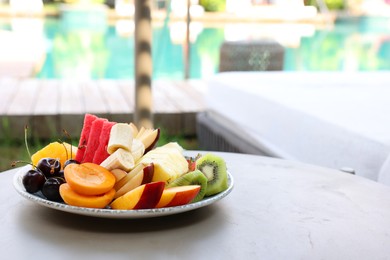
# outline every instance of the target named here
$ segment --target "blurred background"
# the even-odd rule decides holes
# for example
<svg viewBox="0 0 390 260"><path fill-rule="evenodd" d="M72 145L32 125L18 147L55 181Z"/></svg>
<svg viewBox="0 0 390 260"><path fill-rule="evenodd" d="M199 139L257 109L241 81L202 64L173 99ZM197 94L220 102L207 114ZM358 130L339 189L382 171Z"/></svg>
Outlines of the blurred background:
<svg viewBox="0 0 390 260"><path fill-rule="evenodd" d="M377 71L390 69L390 0L221 0L151 0L153 80L206 80L218 72L221 46L224 42L264 40L268 39L278 43L284 48L284 55L282 69L286 71ZM135 6L133 0L0 0L0 77L13 77L19 79L60 79L97 80L101 79L120 80L134 80L134 20ZM9 168L9 160L20 159L26 154L23 139L16 141L0 136L0 170ZM197 149L196 136L189 139L181 136L162 137L162 143L169 138L181 141L186 148ZM32 146L39 147L47 140L33 140ZM1 119L2 127L8 128L6 120ZM187 38L187 27L190 31Z"/></svg>
<svg viewBox="0 0 390 260"><path fill-rule="evenodd" d="M388 70L390 53L389 32L389 1L365 0L283 1L245 0L209 0L191 1L190 43L190 53L188 61L185 56L187 3L183 0L153 0L152 4L153 42L153 79L184 79L185 62L189 63L189 78L200 79L207 78L218 71L220 45L225 41L251 40L269 38L277 41L285 48L284 71L312 71L331 70L335 71L372 70ZM13 60L23 59L35 64L33 71L26 69L23 75L44 79L57 78L68 78L93 79L103 78L114 79L132 79L134 75L134 2L130 0L90 1L83 0L47 1L6 1L2 0L0 18L0 63L4 64ZM9 73L3 69L2 74Z"/></svg>

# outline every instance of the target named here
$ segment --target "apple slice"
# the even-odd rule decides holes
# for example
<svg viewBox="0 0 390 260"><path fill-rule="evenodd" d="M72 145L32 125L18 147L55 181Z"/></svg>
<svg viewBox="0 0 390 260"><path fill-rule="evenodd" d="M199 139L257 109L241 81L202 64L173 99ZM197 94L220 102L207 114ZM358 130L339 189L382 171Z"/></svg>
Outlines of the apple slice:
<svg viewBox="0 0 390 260"><path fill-rule="evenodd" d="M167 188L165 188L162 194L161 198L159 202L156 206L156 208L169 207L184 205L189 203L196 197L200 190L201 186L199 185L187 185L183 186L179 186Z"/></svg>
<svg viewBox="0 0 390 260"><path fill-rule="evenodd" d="M112 209L122 210L143 209L148 209L155 208L161 197L165 186L165 182L153 182L151 183L143 184L119 197L114 200L110 205Z"/></svg>
<svg viewBox="0 0 390 260"><path fill-rule="evenodd" d="M129 125L131 128L132 129L133 137L136 137L138 134L138 130L137 126L133 123L131 123L133 122L129 123Z"/></svg>
<svg viewBox="0 0 390 260"><path fill-rule="evenodd" d="M133 169L128 173L127 173L125 177L124 177L115 184L114 187L115 190L119 190L122 187L128 182L135 176L140 172L144 170L143 169L145 166L145 164L140 164L136 165L134 169Z"/></svg>
<svg viewBox="0 0 390 260"><path fill-rule="evenodd" d="M120 180L126 176L127 176L127 172L121 169L114 169L110 171L112 172L111 173L114 175L116 182L116 183L120 181Z"/></svg>
<svg viewBox="0 0 390 260"><path fill-rule="evenodd" d="M144 184L149 183L152 181L154 173L154 165L152 164L148 164L150 165L145 166L142 171L141 171L132 178L120 188L116 191L114 198L117 198L134 189Z"/></svg>
<svg viewBox="0 0 390 260"><path fill-rule="evenodd" d="M145 153L146 153L153 149L156 145L159 139L160 135L160 129L158 128L148 133L143 135L140 139L143 143L145 147Z"/></svg>
<svg viewBox="0 0 390 260"><path fill-rule="evenodd" d="M135 138L137 138L141 137L146 129L144 128L146 127L141 127L138 131L136 136L135 134Z"/></svg>

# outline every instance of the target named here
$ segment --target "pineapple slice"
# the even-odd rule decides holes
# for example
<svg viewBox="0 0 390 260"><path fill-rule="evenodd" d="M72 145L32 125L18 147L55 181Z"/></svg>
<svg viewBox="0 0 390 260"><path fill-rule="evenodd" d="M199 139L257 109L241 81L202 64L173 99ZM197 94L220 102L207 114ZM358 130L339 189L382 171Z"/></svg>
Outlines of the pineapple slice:
<svg viewBox="0 0 390 260"><path fill-rule="evenodd" d="M169 183L180 176L188 171L188 163L183 154L183 148L176 143L168 143L168 144L158 147L152 150L147 153L140 159L138 163L145 163L143 164L154 163L154 173L152 181L163 181Z"/></svg>

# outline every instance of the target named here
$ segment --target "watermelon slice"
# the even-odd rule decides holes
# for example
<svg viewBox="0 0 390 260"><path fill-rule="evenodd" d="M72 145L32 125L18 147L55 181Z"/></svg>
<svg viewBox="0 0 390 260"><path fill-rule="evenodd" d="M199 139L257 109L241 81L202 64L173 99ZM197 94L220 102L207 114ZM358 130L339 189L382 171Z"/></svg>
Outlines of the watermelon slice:
<svg viewBox="0 0 390 260"><path fill-rule="evenodd" d="M82 162L83 160L87 145L88 145L88 140L92 124L98 117L94 115L90 114L85 114L84 118L83 127L81 132L80 137L78 148L75 158L78 162Z"/></svg>
<svg viewBox="0 0 390 260"><path fill-rule="evenodd" d="M92 162L96 151L98 149L101 131L105 122L107 122L107 119L102 118L98 118L94 121L93 121L88 139L86 150L84 155L84 159L82 161L83 163L88 162Z"/></svg>
<svg viewBox="0 0 390 260"><path fill-rule="evenodd" d="M107 146L109 141L111 128L117 122L105 121L103 125L100 135L99 144L99 146L96 151L93 158L93 163L97 164L101 164L109 155L107 151Z"/></svg>

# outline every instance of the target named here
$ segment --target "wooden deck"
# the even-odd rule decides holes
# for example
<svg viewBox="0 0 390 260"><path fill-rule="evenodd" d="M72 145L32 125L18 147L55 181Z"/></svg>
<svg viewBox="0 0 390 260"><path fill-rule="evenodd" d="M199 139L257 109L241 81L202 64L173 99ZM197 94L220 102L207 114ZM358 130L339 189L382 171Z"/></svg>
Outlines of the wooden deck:
<svg viewBox="0 0 390 260"><path fill-rule="evenodd" d="M24 126L28 125L34 135L40 137L61 137L62 129L66 129L71 135L78 137L81 130L84 114L91 113L119 122L129 122L133 121L134 103L134 80L113 80L79 81L26 79L0 78L0 138L24 138ZM204 84L201 80L178 81L165 81L159 80L152 83L153 96L153 106L155 126L170 134L179 134L192 135L196 134L196 114L204 110L205 106L203 95L205 88Z"/></svg>

